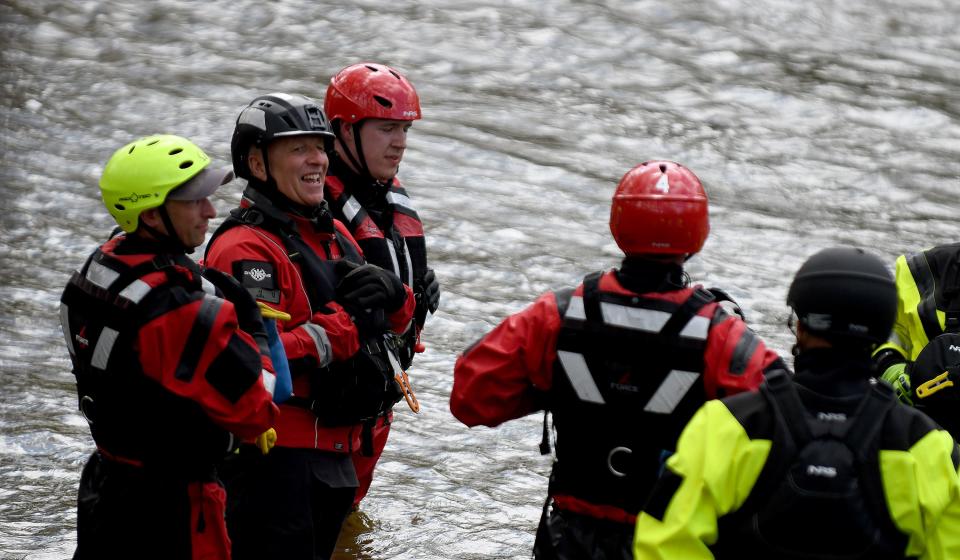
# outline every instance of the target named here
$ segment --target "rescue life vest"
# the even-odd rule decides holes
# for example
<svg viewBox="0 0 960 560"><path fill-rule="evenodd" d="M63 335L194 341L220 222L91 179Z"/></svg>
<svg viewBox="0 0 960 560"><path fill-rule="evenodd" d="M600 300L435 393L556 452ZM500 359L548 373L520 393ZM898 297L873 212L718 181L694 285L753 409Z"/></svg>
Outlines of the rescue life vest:
<svg viewBox="0 0 960 560"><path fill-rule="evenodd" d="M599 291L600 272L583 279L583 297L571 296L570 291L556 294L563 321L557 344L557 361L548 406L553 415L556 432L556 457L548 493L570 495L594 504L615 506L628 512L639 512L660 470L663 450L673 450L679 434L688 419L705 400L703 384L704 356L711 318L697 313L715 298L705 290L695 288L684 302L678 303L636 295L623 295Z"/></svg>
<svg viewBox="0 0 960 560"><path fill-rule="evenodd" d="M304 362L293 361L289 363L291 375L306 374L310 380L311 394L307 397L293 395L284 403L309 409L327 426L342 426L372 420L390 409L404 396L395 378L395 369L389 353L396 352L394 337L387 328L387 323L382 310L374 310L370 321L383 327L380 337L371 335L365 340L361 340L360 350L352 357L346 360L333 362L323 368ZM336 271L336 259L321 259L302 237L293 219L275 206L268 198L249 186L243 196L253 204L232 210L230 215L215 232L207 247L212 246L215 239L231 228L243 225L259 227L279 237L290 261L298 265L313 313L331 313L326 304L336 299L335 288L340 279ZM352 243L334 228L334 235L345 259L356 264L364 264L364 258ZM248 286L255 298L258 288L241 275L240 282Z"/></svg>
<svg viewBox="0 0 960 560"><path fill-rule="evenodd" d="M875 382L862 398L845 406L827 400L792 382L784 370L769 373L760 390L773 416L773 434L770 454L748 498L738 510L718 520L720 538L713 548L716 558L748 558L809 559L829 557L840 560L902 558L908 538L893 525L886 502L878 459L882 433L888 414L898 403L890 386ZM815 404L820 398L825 405L805 404L800 392L809 395L805 400Z"/></svg>
<svg viewBox="0 0 960 560"><path fill-rule="evenodd" d="M88 422L96 444L106 457L149 469L156 469L166 476L199 479L208 477L213 464L231 450L235 442L232 434L213 423L198 404L166 390L145 375L135 350L139 328L184 305L202 300L201 310L190 330L195 344L184 347L176 374L181 380L192 377L221 300L210 282L203 279L196 264L183 255L159 255L133 266L122 256L111 256L98 248L79 271L74 272L62 294L60 312L61 324L76 378L80 410ZM141 278L156 271L165 273L167 282L153 287Z"/></svg>
<svg viewBox="0 0 960 560"><path fill-rule="evenodd" d="M920 295L920 301L917 307L917 314L927 339L931 341L944 332L960 332L960 243L940 246L930 250L906 256L906 263ZM945 322L941 324L937 310L944 310Z"/></svg>
<svg viewBox="0 0 960 560"><path fill-rule="evenodd" d="M379 226L351 192L350 187L340 177L328 175L326 181L325 196L335 217L345 224L361 248L366 261L396 273L413 290L416 301L414 316L417 330L422 329L427 315L427 304L424 292L423 278L427 270L427 256L422 222L409 196L395 177L387 186L384 229ZM400 358L404 369L412 362L418 332L412 330L405 334Z"/></svg>

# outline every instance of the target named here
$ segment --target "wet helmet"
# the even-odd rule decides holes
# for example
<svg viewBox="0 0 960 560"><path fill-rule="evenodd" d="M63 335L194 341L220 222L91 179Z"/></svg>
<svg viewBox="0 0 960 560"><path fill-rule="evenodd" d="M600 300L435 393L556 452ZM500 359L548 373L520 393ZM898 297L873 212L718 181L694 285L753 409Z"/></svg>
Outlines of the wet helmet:
<svg viewBox="0 0 960 560"><path fill-rule="evenodd" d="M708 200L701 182L693 172L678 163L667 161L648 161L635 167L625 174L618 185L612 201L610 220L610 229L618 245L627 255L654 254L692 255L700 251L709 233Z"/></svg>
<svg viewBox="0 0 960 560"><path fill-rule="evenodd" d="M897 300L896 286L891 274L879 258L859 248L837 247L822 250L809 258L798 270L788 291L787 304L794 309L798 320L808 331L833 341L872 344L885 342L889 336L895 320Z"/></svg>
<svg viewBox="0 0 960 560"><path fill-rule="evenodd" d="M333 77L327 90L324 105L327 115L332 121L339 120L352 124L368 118L375 118L410 121L421 119L421 111L419 98L412 84L402 75L388 66L374 63L361 63L345 67Z"/></svg>
<svg viewBox="0 0 960 560"><path fill-rule="evenodd" d="M251 147L266 148L272 140L281 137L308 135L319 135L326 139L328 152L332 147L333 133L329 122L324 112L316 102L308 97L296 94L274 93L258 97L242 110L237 119L231 143L231 151L234 169L236 176L251 180L251 173L249 167L248 158Z"/></svg>
<svg viewBox="0 0 960 560"><path fill-rule="evenodd" d="M170 193L202 172L210 163L210 158L198 147L187 139L172 135L156 135L139 139L118 149L107 162L99 182L103 201L107 209L124 231L133 233L138 227L140 214L145 210L162 206Z"/></svg>

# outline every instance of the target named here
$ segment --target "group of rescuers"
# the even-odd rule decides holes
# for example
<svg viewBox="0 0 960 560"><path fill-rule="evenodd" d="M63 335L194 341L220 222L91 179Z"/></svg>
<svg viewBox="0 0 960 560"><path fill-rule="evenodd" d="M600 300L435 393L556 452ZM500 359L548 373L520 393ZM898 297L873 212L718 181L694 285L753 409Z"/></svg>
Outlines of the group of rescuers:
<svg viewBox="0 0 960 560"><path fill-rule="evenodd" d="M441 289L427 259L423 225L397 175L412 121L422 118L418 94L405 76L383 64L361 63L346 67L331 78L322 107L304 95L274 92L251 100L236 119L231 145L232 170L216 167L199 147L183 137L156 134L124 145L107 162L99 182L104 205L120 226L71 277L61 298L61 323L77 382L79 404L97 447L82 471L78 500L76 558L251 559L305 560L331 557L342 525L366 494L393 422L392 407L403 400L418 408L405 372L418 352L426 315L437 311ZM859 248L837 247L818 251L802 264L787 290L794 335L794 371L746 325L742 311L723 290L692 284L683 264L701 250L709 234L707 193L695 173L674 161L646 161L629 170L615 188L609 229L625 256L619 268L587 275L575 288L547 292L463 351L457 358L449 410L466 426L492 426L544 410L542 453L556 452L533 552L537 559L704 558L960 558L960 365L960 243L898 258L894 278L879 258ZM236 176L247 181L240 203L214 232L201 258L187 256L203 244L215 210L208 197Z"/></svg>

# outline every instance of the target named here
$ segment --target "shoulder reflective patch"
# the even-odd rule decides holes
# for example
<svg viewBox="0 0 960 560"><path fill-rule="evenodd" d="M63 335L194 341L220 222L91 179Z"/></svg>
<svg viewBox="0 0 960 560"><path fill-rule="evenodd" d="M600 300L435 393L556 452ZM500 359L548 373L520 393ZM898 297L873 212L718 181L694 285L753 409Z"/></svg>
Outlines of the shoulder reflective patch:
<svg viewBox="0 0 960 560"><path fill-rule="evenodd" d="M268 393L272 396L274 395L276 383L276 375L264 369L260 371L262 376L264 386Z"/></svg>
<svg viewBox="0 0 960 560"><path fill-rule="evenodd" d="M119 295L135 304L140 302L152 289L150 285L140 279L135 280L122 290Z"/></svg>
<svg viewBox="0 0 960 560"><path fill-rule="evenodd" d="M698 315L691 318L679 334L680 336L694 339L705 340L708 335L711 320L709 318Z"/></svg>
<svg viewBox="0 0 960 560"><path fill-rule="evenodd" d="M388 192L386 196L387 201L395 205L403 207L415 212L416 210L413 204L411 199L406 195L394 192Z"/></svg>
<svg viewBox="0 0 960 560"><path fill-rule="evenodd" d="M558 350L558 358L569 380L577 395L582 401L600 404L606 404L595 382L582 354Z"/></svg>
<svg viewBox="0 0 960 560"><path fill-rule="evenodd" d="M91 361L91 366L104 371L106 370L113 347L118 337L119 332L109 327L104 327L98 339Z"/></svg>
<svg viewBox="0 0 960 560"><path fill-rule="evenodd" d="M343 212L345 217L348 222L352 222L357 215L362 209L362 207L359 203L353 196L349 196L345 201L343 207Z"/></svg>
<svg viewBox="0 0 960 560"><path fill-rule="evenodd" d="M602 301L601 306L602 313L605 322L612 325L655 333L660 331L672 315L663 311L623 306Z"/></svg>
<svg viewBox="0 0 960 560"><path fill-rule="evenodd" d="M241 260L234 264L234 277L240 279L240 283L248 290L255 299L270 303L280 303L280 293L273 263L264 261Z"/></svg>
<svg viewBox="0 0 960 560"><path fill-rule="evenodd" d="M573 319L586 320L583 300L581 296L571 296L565 316Z"/></svg>
<svg viewBox="0 0 960 560"><path fill-rule="evenodd" d="M69 324L69 309L67 305L61 302L60 309L60 317L61 327L70 355L77 355L72 341L72 336Z"/></svg>
<svg viewBox="0 0 960 560"><path fill-rule="evenodd" d="M672 412L681 401L693 384L699 378L699 373L679 370L672 370L658 388L655 393L644 407L644 411L649 412L663 414L668 414Z"/></svg>
<svg viewBox="0 0 960 560"><path fill-rule="evenodd" d="M332 345L324 328L316 324L308 322L302 325L313 341L319 358L319 362L318 367L326 367L331 363L333 358Z"/></svg>
<svg viewBox="0 0 960 560"><path fill-rule="evenodd" d="M98 287L105 289L109 289L110 285L116 280L119 275L119 273L93 260L87 270L86 278Z"/></svg>
<svg viewBox="0 0 960 560"><path fill-rule="evenodd" d="M213 283L206 278L200 275L201 283L201 287L202 291L208 294L212 295L216 295L216 288Z"/></svg>
<svg viewBox="0 0 960 560"><path fill-rule="evenodd" d="M730 361L728 371L732 374L738 375L744 372L751 358L757 350L760 341L756 335L750 330L746 329L737 343Z"/></svg>

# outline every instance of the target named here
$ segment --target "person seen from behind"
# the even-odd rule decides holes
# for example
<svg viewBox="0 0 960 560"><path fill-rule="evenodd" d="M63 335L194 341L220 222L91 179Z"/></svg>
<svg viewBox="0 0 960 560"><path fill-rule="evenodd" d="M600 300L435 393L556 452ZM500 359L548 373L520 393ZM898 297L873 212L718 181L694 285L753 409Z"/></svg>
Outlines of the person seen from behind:
<svg viewBox="0 0 960 560"><path fill-rule="evenodd" d="M610 229L625 256L619 268L587 275L577 287L543 294L531 306L509 317L462 353L456 361L450 407L455 417L468 426L493 426L543 409L552 413L556 435L556 453L533 553L537 559L631 559L635 518L659 473L662 455L672 450L681 428L705 400L757 389L766 370L782 366L782 360L757 337L737 314L727 312L721 303L732 304L722 291L691 284L683 264L702 249L709 232L707 195L698 177L685 166L669 161L649 161L632 168L618 184L611 206ZM546 415L541 453L549 453L549 435Z"/></svg>
<svg viewBox="0 0 960 560"><path fill-rule="evenodd" d="M789 289L786 301L796 315L795 375L772 371L759 392L705 403L683 431L676 449L637 521L634 551L636 559L782 558L795 559L871 559L915 558L938 560L960 558L960 450L949 434L918 410L899 405L891 387L876 381L870 351L889 337L896 311L896 289L892 278L880 259L858 248L841 247L822 250L809 258L799 269Z"/></svg>

